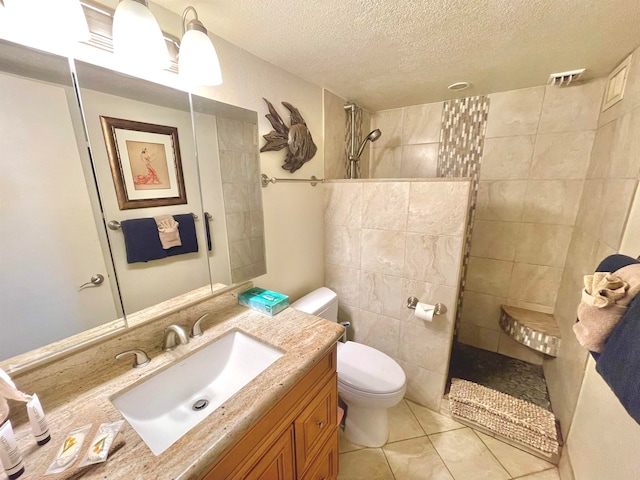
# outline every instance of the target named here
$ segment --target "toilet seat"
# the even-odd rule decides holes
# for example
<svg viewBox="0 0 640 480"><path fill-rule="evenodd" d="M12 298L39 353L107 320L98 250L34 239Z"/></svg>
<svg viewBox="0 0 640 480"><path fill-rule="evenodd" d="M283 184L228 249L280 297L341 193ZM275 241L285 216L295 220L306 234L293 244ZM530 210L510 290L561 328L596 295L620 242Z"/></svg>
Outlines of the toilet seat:
<svg viewBox="0 0 640 480"><path fill-rule="evenodd" d="M406 384L406 375L398 363L387 355L369 346L349 341L343 344L338 343L337 365L338 375L338 387L365 396L391 396L404 389Z"/></svg>

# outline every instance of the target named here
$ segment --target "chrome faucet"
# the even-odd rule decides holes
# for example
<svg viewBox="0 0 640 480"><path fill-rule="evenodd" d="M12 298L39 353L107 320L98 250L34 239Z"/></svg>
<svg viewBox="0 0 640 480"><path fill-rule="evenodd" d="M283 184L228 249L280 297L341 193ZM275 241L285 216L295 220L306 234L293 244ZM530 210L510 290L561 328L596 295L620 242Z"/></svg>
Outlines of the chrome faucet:
<svg viewBox="0 0 640 480"><path fill-rule="evenodd" d="M193 325L191 329L190 336L191 338L195 338L201 336L203 333L201 326L201 322L209 315L209 312L208 312L199 317Z"/></svg>
<svg viewBox="0 0 640 480"><path fill-rule="evenodd" d="M173 349L178 345L184 345L189 342L188 338L183 328L175 324L171 325L164 330L164 336L162 348L165 352Z"/></svg>
<svg viewBox="0 0 640 480"><path fill-rule="evenodd" d="M115 356L115 359L118 360L122 358L127 355L131 354L135 355L133 366L135 368L143 367L149 363L150 359L147 354L142 350L135 349L126 351L120 353Z"/></svg>

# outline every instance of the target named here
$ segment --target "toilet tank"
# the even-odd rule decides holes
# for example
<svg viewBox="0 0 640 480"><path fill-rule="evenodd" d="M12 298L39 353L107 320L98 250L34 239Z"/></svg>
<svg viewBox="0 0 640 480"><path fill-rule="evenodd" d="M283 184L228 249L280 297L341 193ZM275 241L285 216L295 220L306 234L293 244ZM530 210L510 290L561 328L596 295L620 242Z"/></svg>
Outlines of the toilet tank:
<svg viewBox="0 0 640 480"><path fill-rule="evenodd" d="M303 312L319 316L333 322L337 322L338 308L338 301L337 294L328 288L324 287L321 287L309 293L290 305L293 308Z"/></svg>

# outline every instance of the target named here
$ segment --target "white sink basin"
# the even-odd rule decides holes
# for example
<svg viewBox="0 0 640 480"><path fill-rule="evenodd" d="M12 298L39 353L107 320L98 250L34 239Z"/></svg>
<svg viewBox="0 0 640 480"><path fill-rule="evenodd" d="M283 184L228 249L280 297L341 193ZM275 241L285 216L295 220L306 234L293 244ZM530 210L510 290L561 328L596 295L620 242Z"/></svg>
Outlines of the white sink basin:
<svg viewBox="0 0 640 480"><path fill-rule="evenodd" d="M111 397L111 401L146 443L155 455L159 455L231 397L283 355L281 351L257 340L239 331L232 331L183 360L136 386Z"/></svg>

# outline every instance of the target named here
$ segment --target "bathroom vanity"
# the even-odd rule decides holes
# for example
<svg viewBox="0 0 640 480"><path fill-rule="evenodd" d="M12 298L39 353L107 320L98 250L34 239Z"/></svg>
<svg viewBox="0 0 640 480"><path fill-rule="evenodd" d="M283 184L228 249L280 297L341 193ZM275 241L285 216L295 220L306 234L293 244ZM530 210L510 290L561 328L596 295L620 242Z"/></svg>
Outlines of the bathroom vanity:
<svg viewBox="0 0 640 480"><path fill-rule="evenodd" d="M111 448L110 456L105 463L80 468L75 464L63 473L51 478L91 478L128 479L132 478L185 479L337 479L338 451L336 344L344 329L340 325L288 308L273 317L237 305L237 295L246 285L233 291L203 301L128 331L123 335L28 372L13 376L17 386L28 393L37 391L47 415L53 440L41 447L36 447L21 405L13 406L11 418L26 467L24 479L42 478L66 434L75 428L92 422L89 441L100 423L120 420L122 415L109 399L140 384L230 332L240 331L284 352L280 358L158 456L154 455L134 429L126 422ZM162 352L160 345L164 328L172 323L188 328L203 312L212 312L203 326L204 335L168 352ZM151 363L143 368L132 368L130 359L116 361L113 355L131 348L141 348L151 356Z"/></svg>

